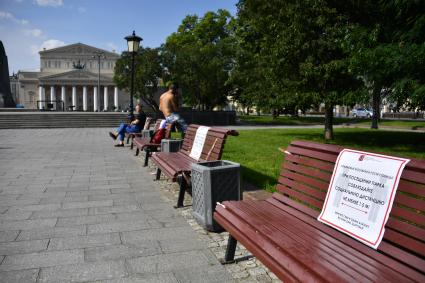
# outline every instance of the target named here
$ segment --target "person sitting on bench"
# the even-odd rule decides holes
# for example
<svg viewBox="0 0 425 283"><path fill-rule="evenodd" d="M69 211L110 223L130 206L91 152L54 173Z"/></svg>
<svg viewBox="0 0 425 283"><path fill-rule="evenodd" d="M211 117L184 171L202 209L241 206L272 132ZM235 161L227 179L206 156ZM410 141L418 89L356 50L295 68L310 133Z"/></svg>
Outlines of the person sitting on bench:
<svg viewBox="0 0 425 283"><path fill-rule="evenodd" d="M137 104L135 108L135 113L134 117L130 117L131 122L129 123L131 124L121 123L119 127L117 128L116 133L109 132L109 136L113 139L115 140L119 137L119 143L114 146L117 147L124 147L124 141L125 133L135 133L139 132L143 129L146 119L146 115L142 110L141 104Z"/></svg>

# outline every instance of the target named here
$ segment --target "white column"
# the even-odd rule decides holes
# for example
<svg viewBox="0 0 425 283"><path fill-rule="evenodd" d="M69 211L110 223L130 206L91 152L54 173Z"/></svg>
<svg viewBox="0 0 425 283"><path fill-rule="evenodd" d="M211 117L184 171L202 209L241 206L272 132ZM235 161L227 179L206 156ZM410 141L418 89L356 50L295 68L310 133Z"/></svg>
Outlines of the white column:
<svg viewBox="0 0 425 283"><path fill-rule="evenodd" d="M74 106L73 108L74 112L77 108L77 95L76 86L73 86L72 89L72 105Z"/></svg>
<svg viewBox="0 0 425 283"><path fill-rule="evenodd" d="M104 86L104 110L107 111L108 109L108 87L106 86Z"/></svg>
<svg viewBox="0 0 425 283"><path fill-rule="evenodd" d="M83 86L83 111L87 111L87 86Z"/></svg>
<svg viewBox="0 0 425 283"><path fill-rule="evenodd" d="M115 111L118 111L118 88L116 87L114 87L114 103Z"/></svg>
<svg viewBox="0 0 425 283"><path fill-rule="evenodd" d="M383 109L383 113L388 113L389 112L389 108L388 104L384 104Z"/></svg>
<svg viewBox="0 0 425 283"><path fill-rule="evenodd" d="M340 107L341 106L337 105L335 107L335 115L336 117L340 117Z"/></svg>
<svg viewBox="0 0 425 283"><path fill-rule="evenodd" d="M38 107L39 109L43 109L44 106L44 102L41 101L44 101L45 91L43 86L39 86L39 100Z"/></svg>
<svg viewBox="0 0 425 283"><path fill-rule="evenodd" d="M93 88L93 97L94 107L93 111L98 111L98 101L97 92L97 88L95 85Z"/></svg>
<svg viewBox="0 0 425 283"><path fill-rule="evenodd" d="M55 88L56 87L52 86L50 88L50 103L53 103L53 109L56 110L56 102L54 104L53 101L56 101L55 89Z"/></svg>
<svg viewBox="0 0 425 283"><path fill-rule="evenodd" d="M61 86L61 99L63 102L63 109L64 107L63 111L65 111L66 107L65 109L66 105L66 90L65 86Z"/></svg>

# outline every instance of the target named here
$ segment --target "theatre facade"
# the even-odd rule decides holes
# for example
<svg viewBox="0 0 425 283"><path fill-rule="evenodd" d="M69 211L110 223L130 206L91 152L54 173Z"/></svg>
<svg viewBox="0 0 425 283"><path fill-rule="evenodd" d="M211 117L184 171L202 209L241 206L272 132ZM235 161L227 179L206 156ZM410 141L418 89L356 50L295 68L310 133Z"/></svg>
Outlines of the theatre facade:
<svg viewBox="0 0 425 283"><path fill-rule="evenodd" d="M115 64L119 57L118 54L80 43L70 45L52 49L40 51L40 71L19 71L17 75L17 92L16 94L17 102L30 109L88 111L112 111L125 109L129 104L129 95L125 92L118 89L113 81L113 76Z"/></svg>

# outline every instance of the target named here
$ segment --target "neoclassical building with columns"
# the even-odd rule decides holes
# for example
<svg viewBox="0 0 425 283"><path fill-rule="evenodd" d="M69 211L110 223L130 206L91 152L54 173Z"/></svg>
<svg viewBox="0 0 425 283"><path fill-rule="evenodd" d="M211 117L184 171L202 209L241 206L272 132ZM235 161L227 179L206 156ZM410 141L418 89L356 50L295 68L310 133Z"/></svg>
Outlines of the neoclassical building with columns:
<svg viewBox="0 0 425 283"><path fill-rule="evenodd" d="M129 105L129 95L116 87L113 81L113 76L115 64L119 56L118 54L90 46L81 43L77 43L57 48L40 51L40 71L19 71L17 75L18 79L17 103L23 104L25 108L34 109L66 110L81 111L110 111L124 109ZM101 86L98 92L98 84Z"/></svg>

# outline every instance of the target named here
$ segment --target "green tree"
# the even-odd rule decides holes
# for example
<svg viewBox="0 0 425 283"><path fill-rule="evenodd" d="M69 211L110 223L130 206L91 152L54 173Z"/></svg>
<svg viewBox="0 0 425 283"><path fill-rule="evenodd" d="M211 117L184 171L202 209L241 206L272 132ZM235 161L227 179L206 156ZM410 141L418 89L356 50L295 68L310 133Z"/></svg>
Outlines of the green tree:
<svg viewBox="0 0 425 283"><path fill-rule="evenodd" d="M154 98L154 94L158 91L160 82L163 75L163 69L161 65L161 60L158 49L144 48L140 48L138 54L135 55L135 68L134 85L135 97L140 99L152 108L154 112L159 111L159 107ZM131 81L131 55L127 52L123 52L116 63L114 73L114 81L119 89L123 89L130 93Z"/></svg>
<svg viewBox="0 0 425 283"><path fill-rule="evenodd" d="M356 79L349 69L349 54L344 47L344 39L350 29L350 24L347 18L331 5L331 1L319 0L265 1L241 0L238 4L238 17L246 19L244 31L253 36L257 37L254 46L251 59L257 61L256 66L260 68L260 72L264 79L263 87L265 91L267 104L274 102L279 106L291 103L297 103L305 109L307 104L313 105L324 101L326 110L325 123L325 139L333 139L333 108L335 104L340 104L344 97L357 91L361 86L360 81Z"/></svg>
<svg viewBox="0 0 425 283"><path fill-rule="evenodd" d="M197 16L186 16L183 20L177 31L172 34L166 39L166 43L161 48L161 54L163 65L166 71L165 80L174 80L178 81L182 89L182 95L185 103L203 110L212 108L224 105L227 100L227 96L232 94L232 89L231 85L227 84L229 74L233 67L233 43L232 18L228 12L224 10L219 10L216 12L207 12L201 19Z"/></svg>
<svg viewBox="0 0 425 283"><path fill-rule="evenodd" d="M344 12L351 19L353 29L347 38L347 46L351 51L351 60L350 67L364 80L365 85L372 97L372 103L374 112L371 127L377 129L380 116L380 107L382 95L386 95L388 101L395 103L397 107L406 106L412 109L425 109L425 95L424 74L425 46L424 42L425 34L425 1L400 0L358 1L353 1L344 2L345 7Z"/></svg>

